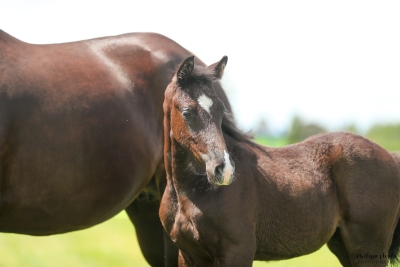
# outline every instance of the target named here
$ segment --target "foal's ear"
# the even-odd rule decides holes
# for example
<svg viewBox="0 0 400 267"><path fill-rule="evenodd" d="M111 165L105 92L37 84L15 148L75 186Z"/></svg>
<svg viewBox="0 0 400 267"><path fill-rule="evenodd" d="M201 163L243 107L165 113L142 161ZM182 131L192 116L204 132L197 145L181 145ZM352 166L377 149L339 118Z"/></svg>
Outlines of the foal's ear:
<svg viewBox="0 0 400 267"><path fill-rule="evenodd" d="M217 79L221 79L224 73L224 70L228 60L228 57L226 56L224 56L220 61L213 64L208 67L209 69L214 70L214 74Z"/></svg>
<svg viewBox="0 0 400 267"><path fill-rule="evenodd" d="M194 68L194 56L190 56L183 61L179 67L177 72L176 75L178 83L182 85L187 82L190 77L192 72Z"/></svg>

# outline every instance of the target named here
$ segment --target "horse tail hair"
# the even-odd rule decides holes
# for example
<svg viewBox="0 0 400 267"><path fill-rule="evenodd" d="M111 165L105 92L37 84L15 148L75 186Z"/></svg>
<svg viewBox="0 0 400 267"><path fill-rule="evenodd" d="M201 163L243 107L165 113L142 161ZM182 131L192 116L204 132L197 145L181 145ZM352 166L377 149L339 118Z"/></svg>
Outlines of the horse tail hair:
<svg viewBox="0 0 400 267"><path fill-rule="evenodd" d="M400 263L400 259L398 255L398 254L400 250L400 220L399 220L396 226L395 230L393 234L392 243L389 249L389 256L390 262L392 265L396 265ZM399 170L400 168L400 154L398 153L391 153L392 155L399 165Z"/></svg>

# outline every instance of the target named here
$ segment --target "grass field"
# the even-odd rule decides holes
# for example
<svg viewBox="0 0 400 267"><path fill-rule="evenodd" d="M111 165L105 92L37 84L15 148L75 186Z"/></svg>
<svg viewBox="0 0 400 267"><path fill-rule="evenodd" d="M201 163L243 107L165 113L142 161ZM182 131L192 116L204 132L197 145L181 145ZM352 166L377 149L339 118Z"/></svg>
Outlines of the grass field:
<svg viewBox="0 0 400 267"><path fill-rule="evenodd" d="M144 259L140 251L136 238L134 229L124 211L117 216L106 222L89 229L65 234L46 237L36 237L12 234L8 234L0 233L0 267L62 267L66 266L81 267L147 267L149 266ZM332 255L325 246L313 254L289 260L277 262L254 262L253 266L258 267L302 267L319 266L330 267L341 266L333 254ZM261 143L276 146L284 144L285 140L257 140Z"/></svg>

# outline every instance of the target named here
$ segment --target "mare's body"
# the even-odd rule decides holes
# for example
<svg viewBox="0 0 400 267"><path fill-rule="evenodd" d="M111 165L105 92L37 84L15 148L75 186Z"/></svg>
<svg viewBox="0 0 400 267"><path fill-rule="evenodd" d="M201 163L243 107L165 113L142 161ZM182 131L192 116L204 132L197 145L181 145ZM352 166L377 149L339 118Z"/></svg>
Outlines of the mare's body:
<svg viewBox="0 0 400 267"><path fill-rule="evenodd" d="M0 30L0 232L6 232L35 235L48 235L83 229L101 223L125 209L136 226L139 242L146 258L152 266L163 266L164 257L163 244L163 231L158 216L160 193L165 182L162 158L162 128L164 91L172 76L176 65L190 53L173 41L161 35L148 33L137 33L62 44L40 45L26 44ZM219 94L229 105L221 88L217 84ZM134 200L143 191L141 200Z"/></svg>
<svg viewBox="0 0 400 267"><path fill-rule="evenodd" d="M348 133L333 133L314 136L300 143L281 148L267 148L249 141L226 117L220 121L217 107L208 115L202 111L202 104L195 105L197 95L209 95L214 105L218 102L216 97L211 95L212 87L204 86L203 76L211 71L200 68L193 71L193 77L187 78L188 82L180 82L176 77L168 87L164 104L165 153L171 153L171 160L166 160L168 184L161 204L160 215L165 228L180 250L180 266L251 266L253 260L281 260L312 253L326 243L344 266L386 266L387 260L394 260L400 245L398 221L400 206L400 157L391 154L376 144L360 136ZM210 145L208 140L221 139L221 135L225 141L220 150L227 149L235 165L236 180L224 186L214 183L213 174L203 171L207 166L213 154L218 153L219 148ZM174 109L182 110L194 104L198 110L196 125L204 125L200 130L194 130L192 121L186 120L184 125ZM198 160L199 148L203 156ZM365 255L376 255L375 259ZM389 257L379 258L384 255Z"/></svg>

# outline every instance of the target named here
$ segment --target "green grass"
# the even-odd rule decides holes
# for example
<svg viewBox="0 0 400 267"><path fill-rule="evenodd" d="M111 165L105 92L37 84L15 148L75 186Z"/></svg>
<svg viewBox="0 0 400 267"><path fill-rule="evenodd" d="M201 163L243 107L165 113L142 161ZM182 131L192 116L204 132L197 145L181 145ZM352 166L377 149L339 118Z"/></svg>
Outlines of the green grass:
<svg viewBox="0 0 400 267"><path fill-rule="evenodd" d="M255 142L265 146L275 147L279 147L283 146L288 145L288 141L287 138L283 137L274 137L260 136L255 138Z"/></svg>
<svg viewBox="0 0 400 267"><path fill-rule="evenodd" d="M128 266L141 267L145 267L149 266L146 262L141 253L136 238L134 228L124 212L106 222L86 230L45 237L35 237L31 236L0 233L0 267L53 267L57 266L92 267L123 267Z"/></svg>
<svg viewBox="0 0 400 267"><path fill-rule="evenodd" d="M0 233L0 267L53 267L57 266L92 267L147 267L149 266L141 254L136 238L134 228L125 213L122 213L106 222L89 229L70 233L45 237L35 237L31 236ZM276 262L254 262L253 267L302 267L319 266L330 267L341 266L333 254L332 255L325 246L313 254L289 260Z"/></svg>

